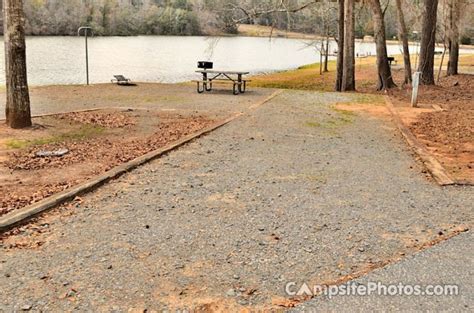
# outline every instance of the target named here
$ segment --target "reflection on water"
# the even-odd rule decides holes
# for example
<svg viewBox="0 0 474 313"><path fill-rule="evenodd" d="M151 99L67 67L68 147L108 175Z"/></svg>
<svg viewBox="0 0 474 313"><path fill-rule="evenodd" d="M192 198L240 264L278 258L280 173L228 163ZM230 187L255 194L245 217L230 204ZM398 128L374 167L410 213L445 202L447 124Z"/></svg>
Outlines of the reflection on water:
<svg viewBox="0 0 474 313"><path fill-rule="evenodd" d="M136 81L161 82L169 83L187 81L197 77L194 71L198 60L214 60L215 67L220 69L249 71L254 73L284 70L319 61L319 52L307 42L298 39L235 37L183 37L161 36L140 36L136 37L97 37L89 39L90 71L91 83L109 82L114 74L122 74ZM84 38L74 37L27 37L27 53L29 81L33 85L64 84L80 84L85 82L85 61ZM356 53L362 55L375 54L375 47L373 43L356 43ZM389 54L401 54L401 47L394 45L388 45ZM0 84L4 84L4 75L0 75ZM336 50L336 44L332 43L330 51ZM4 64L0 61L0 70L4 72ZM3 49L0 49L0 58L3 58Z"/></svg>

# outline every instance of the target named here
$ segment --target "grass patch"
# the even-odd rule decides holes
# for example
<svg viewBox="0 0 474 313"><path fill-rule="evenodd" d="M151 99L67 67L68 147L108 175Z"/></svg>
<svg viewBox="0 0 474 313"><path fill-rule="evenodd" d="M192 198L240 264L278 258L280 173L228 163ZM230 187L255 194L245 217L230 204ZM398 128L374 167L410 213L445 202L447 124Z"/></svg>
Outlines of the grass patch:
<svg viewBox="0 0 474 313"><path fill-rule="evenodd" d="M321 75L319 74L319 63L306 65L294 70L285 71L269 74L256 76L252 77L252 86L258 87L269 88L289 89L306 90L333 91L334 87L336 63L335 61L330 61L328 65L330 71Z"/></svg>
<svg viewBox="0 0 474 313"><path fill-rule="evenodd" d="M335 85L337 63L334 59L328 62L328 72L320 74L320 63L315 63L301 66L297 69L264 75L260 75L252 77L252 85L256 87L271 88L290 89L311 90L326 91L330 92L334 91ZM372 72L375 72L376 56L356 59L356 86L363 87L375 87L376 83ZM396 58L402 61L402 56L397 56Z"/></svg>
<svg viewBox="0 0 474 313"><path fill-rule="evenodd" d="M12 139L6 141L6 147L10 149L22 149L34 146L38 146L42 145L58 143L68 141L73 141L82 140L96 136L102 134L105 130L105 128L96 126L88 125L83 125L80 129L70 132L61 134L54 136L42 138L32 139L30 140Z"/></svg>
<svg viewBox="0 0 474 313"><path fill-rule="evenodd" d="M459 60L459 66L463 66L470 67L474 66L474 54L472 55L460 55Z"/></svg>
<svg viewBox="0 0 474 313"><path fill-rule="evenodd" d="M306 126L311 127L318 128L316 127L321 127L321 124L318 122L313 121L309 121L305 123Z"/></svg>
<svg viewBox="0 0 474 313"><path fill-rule="evenodd" d="M357 115L352 111L346 110L337 108L335 107L333 107L331 108L342 116L340 118L348 119L352 119Z"/></svg>
<svg viewBox="0 0 474 313"><path fill-rule="evenodd" d="M317 174L311 174L305 175L305 178L311 182L323 184L326 184L327 182L327 177L323 174L325 173L319 173Z"/></svg>
<svg viewBox="0 0 474 313"><path fill-rule="evenodd" d="M334 107L330 108L338 114L324 121L309 121L305 122L305 126L314 128L333 129L349 124L353 122L356 115L354 112L346 110L338 109Z"/></svg>
<svg viewBox="0 0 474 313"><path fill-rule="evenodd" d="M385 101L383 95L371 94L356 94L356 96L355 101L350 101L352 102L356 102L359 104L366 104L381 105L385 105Z"/></svg>

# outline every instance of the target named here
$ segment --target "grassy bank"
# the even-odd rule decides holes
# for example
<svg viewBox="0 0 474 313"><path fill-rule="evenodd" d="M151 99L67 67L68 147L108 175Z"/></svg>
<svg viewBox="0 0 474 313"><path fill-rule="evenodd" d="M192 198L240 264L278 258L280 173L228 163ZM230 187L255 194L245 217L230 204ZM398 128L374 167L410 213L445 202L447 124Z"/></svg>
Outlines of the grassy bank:
<svg viewBox="0 0 474 313"><path fill-rule="evenodd" d="M333 91L336 74L336 61L329 61L328 66L329 72L320 74L320 67L319 63L302 66L295 70L284 71L252 77L252 86L270 88L329 91ZM375 56L360 58L356 58L356 84L358 91L365 92L374 92L377 83L376 60ZM474 73L474 55L461 55L459 64L461 72ZM394 57L397 61L393 68L393 75L396 82L399 83L403 80L403 58L400 54ZM441 60L440 55L435 58L436 74ZM446 69L447 60L447 56L445 56L443 69ZM412 59L413 65L415 64L415 58Z"/></svg>

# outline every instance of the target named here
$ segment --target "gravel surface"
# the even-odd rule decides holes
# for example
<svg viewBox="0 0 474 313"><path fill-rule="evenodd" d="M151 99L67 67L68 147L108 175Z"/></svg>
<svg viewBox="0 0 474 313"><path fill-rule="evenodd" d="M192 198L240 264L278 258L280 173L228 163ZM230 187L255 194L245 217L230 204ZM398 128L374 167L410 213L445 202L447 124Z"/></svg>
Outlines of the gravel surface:
<svg viewBox="0 0 474 313"><path fill-rule="evenodd" d="M352 95L288 91L232 123L83 197L73 208L50 213L30 227L23 227L19 233L3 240L0 258L0 311L24 308L38 310L96 310L126 312L130 309L199 308L207 310L232 310L242 307L267 308L285 304L284 286L288 282L329 282L343 279L352 273L365 271L419 251L422 247L472 223L474 189L467 187L440 188L428 178L390 122L334 109L330 106L337 102L351 101Z"/></svg>
<svg viewBox="0 0 474 313"><path fill-rule="evenodd" d="M75 111L109 107L115 107L157 109L170 111L191 112L198 111L202 114L211 114L219 116L227 116L232 113L240 112L249 106L270 95L274 90L268 89L251 88L244 94L233 96L231 91L227 86L222 89L215 90L211 93L197 94L195 84L168 84L140 83L136 86L129 87L110 84L101 84L86 86L82 85L34 86L30 88L31 108L33 115ZM5 119L5 89L0 89L0 119Z"/></svg>
<svg viewBox="0 0 474 313"><path fill-rule="evenodd" d="M468 232L430 249L422 252L401 262L376 271L353 282L367 286L369 282L379 282L385 285L398 285L399 283L422 286L435 285L456 285L459 291L458 295L432 296L371 296L359 297L353 296L335 297L331 299L320 297L294 310L294 312L307 312L311 311L326 312L366 312L369 308L374 311L409 312L421 311L452 312L472 311L474 307L473 270L474 263L472 259L472 253L465 253L469 251L474 251L474 237L472 232Z"/></svg>

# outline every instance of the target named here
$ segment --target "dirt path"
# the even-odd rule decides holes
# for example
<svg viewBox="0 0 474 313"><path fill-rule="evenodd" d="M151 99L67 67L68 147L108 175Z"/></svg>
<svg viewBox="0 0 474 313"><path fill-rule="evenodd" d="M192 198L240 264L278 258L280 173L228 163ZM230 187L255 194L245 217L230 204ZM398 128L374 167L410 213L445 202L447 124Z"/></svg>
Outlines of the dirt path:
<svg viewBox="0 0 474 313"><path fill-rule="evenodd" d="M0 262L0 312L16 309L55 310L83 310L127 312L131 309L198 308L213 310L239 307L270 308L292 304L283 292L286 282L333 282L348 279L355 273L365 272L413 253L471 225L474 190L470 187L440 188L428 179L390 122L334 108L335 103L354 100L351 95L287 91L250 114L80 199L68 209L50 214L1 243Z"/></svg>

